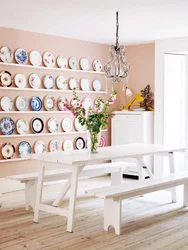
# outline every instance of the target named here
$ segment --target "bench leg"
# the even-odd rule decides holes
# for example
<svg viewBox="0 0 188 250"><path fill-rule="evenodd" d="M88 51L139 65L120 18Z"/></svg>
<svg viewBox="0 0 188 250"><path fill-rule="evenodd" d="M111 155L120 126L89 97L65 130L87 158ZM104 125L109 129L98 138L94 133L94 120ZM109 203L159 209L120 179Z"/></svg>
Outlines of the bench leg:
<svg viewBox="0 0 188 250"><path fill-rule="evenodd" d="M183 204L184 206L188 206L188 184L184 184L184 191L183 200Z"/></svg>
<svg viewBox="0 0 188 250"><path fill-rule="evenodd" d="M118 168L120 169L116 172L112 172L111 175L111 185L115 185L123 183L122 182L122 168Z"/></svg>
<svg viewBox="0 0 188 250"><path fill-rule="evenodd" d="M170 171L171 174L176 172L175 169L174 155L173 152L169 152L168 157L169 157L169 161ZM177 188L175 187L171 189L172 198L172 202L177 202Z"/></svg>
<svg viewBox="0 0 188 250"><path fill-rule="evenodd" d="M118 197L117 200L113 200L113 198L111 199L105 199L104 202L104 230L107 231L108 231L109 227L112 226L114 227L115 231L116 234L119 235L121 234L121 203L122 203L120 199Z"/></svg>
<svg viewBox="0 0 188 250"><path fill-rule="evenodd" d="M27 211L31 208L32 208L34 212L35 205L36 193L37 181L29 181L25 183L25 206Z"/></svg>

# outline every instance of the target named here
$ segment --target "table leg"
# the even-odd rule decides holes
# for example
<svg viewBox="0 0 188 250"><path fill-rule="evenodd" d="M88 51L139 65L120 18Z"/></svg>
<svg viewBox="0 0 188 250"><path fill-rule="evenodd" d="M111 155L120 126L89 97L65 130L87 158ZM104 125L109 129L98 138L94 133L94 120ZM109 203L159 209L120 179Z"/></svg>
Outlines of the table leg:
<svg viewBox="0 0 188 250"><path fill-rule="evenodd" d="M175 167L174 154L173 152L169 152L168 156L169 158L170 173L174 173L176 172ZM177 188L175 187L171 189L172 198L172 202L177 202Z"/></svg>
<svg viewBox="0 0 188 250"><path fill-rule="evenodd" d="M35 205L34 218L34 222L39 222L40 209L39 208L41 202L42 196L43 185L44 175L45 166L43 164L41 167L40 165L38 180L37 187L36 198Z"/></svg>
<svg viewBox="0 0 188 250"><path fill-rule="evenodd" d="M65 184L63 188L60 193L59 193L57 197L53 203L52 205L58 207L59 204L62 200L70 188L71 184L71 179L69 179Z"/></svg>
<svg viewBox="0 0 188 250"><path fill-rule="evenodd" d="M145 179L144 176L143 170L147 173L150 178L154 178L155 177L154 175L149 168L148 168L146 163L145 162L143 157L139 157L138 159L137 157L137 160L140 166L138 170L139 170L139 180Z"/></svg>

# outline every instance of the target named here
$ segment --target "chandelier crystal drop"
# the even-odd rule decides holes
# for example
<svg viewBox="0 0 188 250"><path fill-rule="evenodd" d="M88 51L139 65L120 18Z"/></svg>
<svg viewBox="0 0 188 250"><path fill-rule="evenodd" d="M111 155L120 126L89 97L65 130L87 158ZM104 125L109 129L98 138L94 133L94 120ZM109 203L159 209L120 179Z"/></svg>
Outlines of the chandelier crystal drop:
<svg viewBox="0 0 188 250"><path fill-rule="evenodd" d="M130 65L127 63L125 55L125 50L123 45L120 46L119 43L119 37L118 33L119 31L118 12L116 12L116 44L110 46L110 54L108 63L104 66L104 69L106 77L114 82L124 82L127 78L129 73Z"/></svg>

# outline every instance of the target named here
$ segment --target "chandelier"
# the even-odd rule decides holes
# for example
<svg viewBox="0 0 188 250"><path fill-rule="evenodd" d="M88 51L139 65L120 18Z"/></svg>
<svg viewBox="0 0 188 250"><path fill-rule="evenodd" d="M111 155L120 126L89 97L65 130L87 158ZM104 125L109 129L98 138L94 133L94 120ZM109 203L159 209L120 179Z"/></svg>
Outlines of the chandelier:
<svg viewBox="0 0 188 250"><path fill-rule="evenodd" d="M116 44L110 46L110 54L108 63L104 66L104 69L106 77L114 82L122 82L126 80L128 76L129 72L130 66L127 62L125 56L125 50L123 45L120 46L119 43L119 37L118 33L119 29L118 16L118 12L116 12Z"/></svg>

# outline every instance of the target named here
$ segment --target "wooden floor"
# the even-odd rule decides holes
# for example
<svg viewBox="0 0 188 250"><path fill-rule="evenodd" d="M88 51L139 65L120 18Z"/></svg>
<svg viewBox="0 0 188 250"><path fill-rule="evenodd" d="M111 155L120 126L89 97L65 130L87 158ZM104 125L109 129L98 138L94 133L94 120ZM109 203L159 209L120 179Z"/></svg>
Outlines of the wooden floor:
<svg viewBox="0 0 188 250"><path fill-rule="evenodd" d="M25 249L33 250L37 249L46 250L61 250L59 249L74 250L82 249L91 250L97 250L95 249L106 250L124 249L131 250L154 250L158 249L169 250L181 249L182 250L188 250L188 208L182 208L182 203L170 203L170 197L169 193L164 191L147 195L137 198L123 201L123 228L121 237L115 235L113 229L108 232L103 232L103 201L100 199L89 197L84 194L84 189L88 187L90 188L97 187L109 184L109 177L103 177L95 179L81 181L79 185L76 220L74 233L66 233L66 218L45 213L41 213L41 221L37 224L32 222L33 216L31 211L25 211L24 206L24 192L20 191L9 194L3 195L3 206L0 210L0 249L13 250L20 250ZM62 184L57 184L44 188L44 200L48 202L52 201L54 197L58 194L58 189ZM65 206L69 203L67 201L61 206Z"/></svg>

